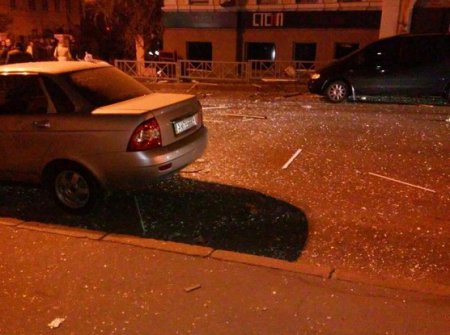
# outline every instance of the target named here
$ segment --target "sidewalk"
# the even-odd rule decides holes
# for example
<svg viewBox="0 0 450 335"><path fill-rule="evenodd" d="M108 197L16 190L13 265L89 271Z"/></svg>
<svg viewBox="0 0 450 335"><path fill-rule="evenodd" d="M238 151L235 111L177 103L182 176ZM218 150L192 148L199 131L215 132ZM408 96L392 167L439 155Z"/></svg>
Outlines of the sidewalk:
<svg viewBox="0 0 450 335"><path fill-rule="evenodd" d="M390 289L325 278L321 272L305 274L291 269L270 269L270 263L257 265L244 264L248 256L214 252L208 248L141 239L58 226L28 223L24 224L18 220L0 218L0 303L0 334L246 334L447 334L450 317L450 300L448 295L436 295ZM47 324L60 317L59 327L51 329Z"/></svg>

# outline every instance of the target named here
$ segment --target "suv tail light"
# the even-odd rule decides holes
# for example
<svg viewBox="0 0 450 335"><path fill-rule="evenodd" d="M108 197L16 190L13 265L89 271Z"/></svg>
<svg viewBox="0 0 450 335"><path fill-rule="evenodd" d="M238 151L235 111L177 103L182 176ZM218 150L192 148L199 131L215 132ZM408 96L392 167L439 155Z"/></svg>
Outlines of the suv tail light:
<svg viewBox="0 0 450 335"><path fill-rule="evenodd" d="M152 118L141 123L135 130L132 135L128 144L127 151L142 151L161 146L162 144L161 133L159 125L155 118Z"/></svg>

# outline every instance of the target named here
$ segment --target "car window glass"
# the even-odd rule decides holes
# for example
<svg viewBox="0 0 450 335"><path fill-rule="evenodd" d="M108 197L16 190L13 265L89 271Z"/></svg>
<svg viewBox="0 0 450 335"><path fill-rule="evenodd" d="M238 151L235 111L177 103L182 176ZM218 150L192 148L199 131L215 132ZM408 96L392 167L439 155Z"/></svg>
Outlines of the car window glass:
<svg viewBox="0 0 450 335"><path fill-rule="evenodd" d="M385 40L374 44L367 47L364 53L364 59L366 63L374 65L394 63L398 55L398 40Z"/></svg>
<svg viewBox="0 0 450 335"><path fill-rule="evenodd" d="M75 106L71 100L60 86L52 79L47 77L43 77L43 81L53 103L54 103L57 113L65 114L69 113L73 113L75 110Z"/></svg>
<svg viewBox="0 0 450 335"><path fill-rule="evenodd" d="M70 86L80 95L96 107L104 106L149 94L150 90L137 81L114 67L106 67L73 72L63 76Z"/></svg>
<svg viewBox="0 0 450 335"><path fill-rule="evenodd" d="M442 42L444 40L438 36L426 36L428 37L412 38L406 38L402 46L401 55L401 60L403 64L413 65L430 64L434 62L439 61L443 57L442 49L444 46Z"/></svg>
<svg viewBox="0 0 450 335"><path fill-rule="evenodd" d="M47 113L48 105L48 100L41 86L39 77L35 75L2 75L0 78L0 114L43 114Z"/></svg>

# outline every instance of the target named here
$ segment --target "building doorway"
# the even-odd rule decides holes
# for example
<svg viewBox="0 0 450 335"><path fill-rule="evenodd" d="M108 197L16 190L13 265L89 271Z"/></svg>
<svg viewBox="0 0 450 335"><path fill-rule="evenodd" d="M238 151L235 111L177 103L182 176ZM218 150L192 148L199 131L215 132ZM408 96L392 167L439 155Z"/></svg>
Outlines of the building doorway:
<svg viewBox="0 0 450 335"><path fill-rule="evenodd" d="M450 5L448 0L418 0L415 5L413 10L410 33L446 33L450 32Z"/></svg>

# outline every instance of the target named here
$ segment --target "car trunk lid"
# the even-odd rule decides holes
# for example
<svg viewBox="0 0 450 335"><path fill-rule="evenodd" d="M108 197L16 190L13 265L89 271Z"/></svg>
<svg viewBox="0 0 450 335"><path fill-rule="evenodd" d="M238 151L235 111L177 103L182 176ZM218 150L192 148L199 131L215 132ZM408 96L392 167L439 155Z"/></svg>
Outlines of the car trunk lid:
<svg viewBox="0 0 450 335"><path fill-rule="evenodd" d="M154 93L137 98L98 108L91 113L94 115L124 115L129 116L136 115L136 127L141 123L151 118L155 118L159 125L161 132L162 146L168 145L188 136L197 130L202 127L202 113L200 104L195 96L183 94Z"/></svg>

